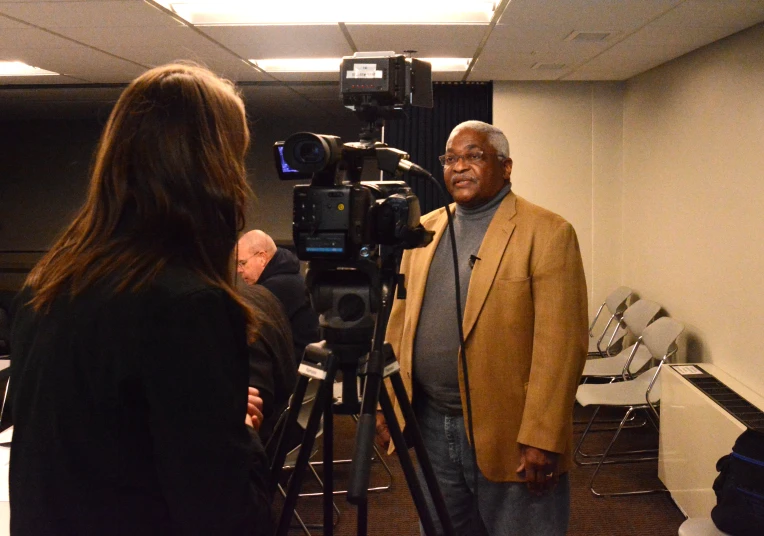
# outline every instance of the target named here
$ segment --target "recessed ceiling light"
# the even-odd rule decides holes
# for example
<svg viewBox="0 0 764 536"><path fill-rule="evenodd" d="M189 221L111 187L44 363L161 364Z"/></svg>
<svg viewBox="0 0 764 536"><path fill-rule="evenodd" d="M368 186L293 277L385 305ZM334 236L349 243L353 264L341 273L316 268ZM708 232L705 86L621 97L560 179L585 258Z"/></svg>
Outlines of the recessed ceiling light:
<svg viewBox="0 0 764 536"><path fill-rule="evenodd" d="M59 73L49 71L28 65L20 61L0 61L0 76L44 76L59 75Z"/></svg>
<svg viewBox="0 0 764 536"><path fill-rule="evenodd" d="M282 25L354 23L359 24L488 24L492 19L495 2L482 0L421 0L414 2L410 0L386 0L383 6L377 3L354 0L333 0L329 2L321 2L314 0L298 0L275 2L254 2L250 0L200 0L185 2L178 2L171 0L156 0L193 25Z"/></svg>
<svg viewBox="0 0 764 536"><path fill-rule="evenodd" d="M341 58L301 58L297 59L251 59L248 61L267 72L339 72L341 62ZM471 58L416 58L428 62L432 65L432 72L463 72L468 68Z"/></svg>

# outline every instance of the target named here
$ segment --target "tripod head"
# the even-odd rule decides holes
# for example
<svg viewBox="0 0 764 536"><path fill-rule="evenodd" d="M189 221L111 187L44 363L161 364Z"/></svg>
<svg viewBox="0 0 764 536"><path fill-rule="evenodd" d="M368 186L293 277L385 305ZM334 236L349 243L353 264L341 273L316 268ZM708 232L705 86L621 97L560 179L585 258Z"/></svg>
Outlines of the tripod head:
<svg viewBox="0 0 764 536"><path fill-rule="evenodd" d="M388 316L379 313L388 309L387 302L391 300L390 293L396 279L403 248L382 246L373 250L367 249L362 252L362 261L351 263L339 263L324 261L310 261L306 281L314 308L319 314L319 325L322 338L339 360L339 367L342 372L343 390L342 404L335 407L335 412L345 414L358 414L360 410L357 393L357 379L360 369L364 368L366 358L376 341L383 341Z"/></svg>

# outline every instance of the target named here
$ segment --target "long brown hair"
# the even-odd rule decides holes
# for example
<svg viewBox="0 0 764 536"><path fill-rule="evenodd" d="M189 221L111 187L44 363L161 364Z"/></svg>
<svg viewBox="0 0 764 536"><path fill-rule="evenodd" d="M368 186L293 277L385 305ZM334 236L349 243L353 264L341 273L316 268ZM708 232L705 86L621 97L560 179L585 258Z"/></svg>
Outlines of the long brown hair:
<svg viewBox="0 0 764 536"><path fill-rule="evenodd" d="M131 83L120 96L103 131L96 153L86 202L67 229L31 272L25 283L35 291L31 303L36 310L46 309L61 292L76 295L95 282L107 278L118 282L114 291L135 290L152 281L166 265L175 264L189 268L209 283L225 290L241 304L250 323L253 315L233 290L233 270L232 255L238 232L244 227L244 214L252 192L246 180L245 157L249 144L249 134L243 102L230 82L223 80L204 68L190 64L172 64L149 70Z"/></svg>

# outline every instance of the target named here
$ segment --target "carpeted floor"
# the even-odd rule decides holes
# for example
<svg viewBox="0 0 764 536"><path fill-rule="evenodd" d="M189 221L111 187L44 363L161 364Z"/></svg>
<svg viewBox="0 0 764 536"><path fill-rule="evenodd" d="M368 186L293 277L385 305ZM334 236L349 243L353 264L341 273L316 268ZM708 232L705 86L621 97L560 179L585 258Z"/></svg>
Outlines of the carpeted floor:
<svg viewBox="0 0 764 536"><path fill-rule="evenodd" d="M619 498L597 498L589 490L589 483L594 467L575 467L571 472L571 516L568 536L675 536L684 518L667 493ZM418 517L397 456L385 457L393 473L391 490L369 493L368 530L369 535L419 536ZM596 483L597 490L615 491L662 486L657 476L657 461L609 466L602 469ZM351 457L354 446L355 424L349 416L335 416L335 455L337 459ZM620 450L657 447L657 432L649 425L643 428L625 431L614 447ZM323 534L320 526L323 521L321 497L300 498L296 510L307 523L320 525L310 529L313 534ZM357 535L355 507L347 502L344 496L338 496L335 501L342 514L334 530L336 536ZM612 431L592 435L584 452L600 452L612 436ZM389 480L379 461L372 465L371 482L373 486L383 485ZM337 465L335 471L335 488L340 489L346 486L348 474L348 465ZM307 475L303 491L319 491L318 485ZM586 418L588 412L578 407L576 414L577 421ZM295 524L290 534L298 535L303 533ZM321 459L320 452L314 459Z"/></svg>

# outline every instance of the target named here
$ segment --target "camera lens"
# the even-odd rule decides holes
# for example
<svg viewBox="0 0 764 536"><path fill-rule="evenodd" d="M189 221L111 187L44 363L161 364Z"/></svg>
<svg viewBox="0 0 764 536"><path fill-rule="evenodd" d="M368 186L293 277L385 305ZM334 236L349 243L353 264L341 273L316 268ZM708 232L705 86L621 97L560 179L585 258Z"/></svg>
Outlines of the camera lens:
<svg viewBox="0 0 764 536"><path fill-rule="evenodd" d="M304 173L318 173L325 170L330 171L335 164L341 159L342 149L340 137L301 132L293 135L284 142L284 159L291 168Z"/></svg>
<svg viewBox="0 0 764 536"><path fill-rule="evenodd" d="M321 144L315 140L302 140L294 145L293 154L295 160L301 164L315 164L324 162L325 156L325 151Z"/></svg>

